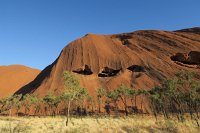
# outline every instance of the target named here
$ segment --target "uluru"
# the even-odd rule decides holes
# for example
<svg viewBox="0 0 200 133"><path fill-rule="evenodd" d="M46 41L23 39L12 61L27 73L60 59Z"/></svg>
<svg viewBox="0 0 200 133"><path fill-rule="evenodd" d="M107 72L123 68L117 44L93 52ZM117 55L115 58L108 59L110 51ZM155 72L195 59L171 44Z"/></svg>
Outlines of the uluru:
<svg viewBox="0 0 200 133"><path fill-rule="evenodd" d="M17 90L30 82L39 74L40 70L31 68L21 65L10 65L8 66L0 66L0 98L7 97L13 95L13 93L17 91Z"/></svg>
<svg viewBox="0 0 200 133"><path fill-rule="evenodd" d="M200 9L200 0L157 0L153 1L147 0L87 0L83 1L79 0L24 0L20 1L14 0L2 0L0 3L0 77L0 133L13 133L17 132L30 133L140 133L200 133L200 19L199 15Z"/></svg>
<svg viewBox="0 0 200 133"><path fill-rule="evenodd" d="M174 31L150 30L142 30L128 33L114 34L110 35L88 34L68 44L61 52L59 56L52 64L48 66L31 82L14 93L17 94L29 94L33 93L43 97L50 92L59 93L63 91L63 81L62 76L64 71L68 71L72 72L79 77L82 86L88 89L91 95L94 95L97 88L102 87L109 89L113 89L122 84L123 84L136 89L148 89L160 84L165 79L171 77L181 70L193 71L199 74L200 70L199 66L200 64L200 28L193 28Z"/></svg>

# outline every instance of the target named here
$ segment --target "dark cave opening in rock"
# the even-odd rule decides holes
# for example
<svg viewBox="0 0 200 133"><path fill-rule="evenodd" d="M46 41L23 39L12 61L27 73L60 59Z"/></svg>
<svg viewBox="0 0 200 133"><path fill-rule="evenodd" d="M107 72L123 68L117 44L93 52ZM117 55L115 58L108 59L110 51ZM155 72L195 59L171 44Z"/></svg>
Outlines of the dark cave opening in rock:
<svg viewBox="0 0 200 133"><path fill-rule="evenodd" d="M145 70L143 66L135 65L133 65L127 68L127 69L133 72L145 72Z"/></svg>
<svg viewBox="0 0 200 133"><path fill-rule="evenodd" d="M121 69L115 70L111 68L107 67L105 67L102 71L102 72L98 74L98 77L110 77L115 76L119 73Z"/></svg>
<svg viewBox="0 0 200 133"><path fill-rule="evenodd" d="M131 44L129 40L127 40L132 38L131 35L118 35L120 36L116 36L119 38L123 45L127 45Z"/></svg>
<svg viewBox="0 0 200 133"><path fill-rule="evenodd" d="M74 73L76 73L84 75L89 75L93 74L93 73L88 65L87 66L86 64L84 69L82 68L76 69L78 70L73 70Z"/></svg>
<svg viewBox="0 0 200 133"><path fill-rule="evenodd" d="M187 54L188 53L177 53L169 58L173 61L175 61L180 62L184 64L193 65L199 65L200 63L200 52L198 51L191 51L191 52Z"/></svg>
<svg viewBox="0 0 200 133"><path fill-rule="evenodd" d="M118 35L117 38L119 38L121 40L131 39L132 37L133 36L126 34L122 34L124 35Z"/></svg>
<svg viewBox="0 0 200 133"><path fill-rule="evenodd" d="M182 53L176 53L176 54L170 57L172 61L178 61L184 63L186 63L187 58L186 60L187 56L187 55Z"/></svg>
<svg viewBox="0 0 200 133"><path fill-rule="evenodd" d="M123 40L122 43L123 45L127 45L132 44L128 41L130 40Z"/></svg>

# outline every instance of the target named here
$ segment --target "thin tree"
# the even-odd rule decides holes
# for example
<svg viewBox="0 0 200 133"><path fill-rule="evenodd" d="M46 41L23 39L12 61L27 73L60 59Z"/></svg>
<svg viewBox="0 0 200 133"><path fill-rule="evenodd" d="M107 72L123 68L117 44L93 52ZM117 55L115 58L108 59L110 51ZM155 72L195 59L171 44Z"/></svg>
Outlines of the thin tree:
<svg viewBox="0 0 200 133"><path fill-rule="evenodd" d="M125 113L127 117L128 115L128 108L127 110L128 106L127 104L129 99L131 95L131 90L133 89L131 89L126 86L122 84L122 85L119 86L116 90L118 91L119 97L124 105Z"/></svg>
<svg viewBox="0 0 200 133"><path fill-rule="evenodd" d="M151 108L156 119L157 121L157 116L160 111L160 110L162 103L161 96L160 92L162 92L159 90L162 90L158 87L156 87L150 90L149 91L148 93L150 98L151 104Z"/></svg>
<svg viewBox="0 0 200 133"><path fill-rule="evenodd" d="M16 114L18 117L19 110L21 109L22 103L20 100L22 96L23 95L14 95L13 100L12 104L13 102L13 104L16 108Z"/></svg>
<svg viewBox="0 0 200 133"><path fill-rule="evenodd" d="M101 105L103 102L103 98L106 96L107 92L104 88L98 88L96 91L97 99L98 103L98 107L99 115L101 112Z"/></svg>
<svg viewBox="0 0 200 133"><path fill-rule="evenodd" d="M111 101L113 103L115 107L114 111L117 113L118 116L118 106L119 96L119 92L115 89L116 90L112 90L107 92L107 96Z"/></svg>
<svg viewBox="0 0 200 133"><path fill-rule="evenodd" d="M76 102L77 102L79 108L80 106L80 112L78 112L80 116L81 115L83 114L86 115L87 113L87 107L86 106L87 98L89 95L88 91L86 91L88 90L84 88L80 88L80 91L78 95L77 96Z"/></svg>
<svg viewBox="0 0 200 133"><path fill-rule="evenodd" d="M145 96L149 95L148 94L148 91L144 89L140 89L139 91L138 89L138 95L142 96L141 97L140 109L142 112L143 114L143 104L144 100L143 100Z"/></svg>
<svg viewBox="0 0 200 133"><path fill-rule="evenodd" d="M35 111L34 110L34 115L38 114L40 110L41 106L42 99L41 99L36 95L32 95L30 99L31 103L34 107Z"/></svg>
<svg viewBox="0 0 200 133"><path fill-rule="evenodd" d="M22 101L22 105L24 106L25 110L25 115L29 115L31 106L31 102L30 99L31 95L29 94L27 94L23 96Z"/></svg>
<svg viewBox="0 0 200 133"><path fill-rule="evenodd" d="M142 91L140 90L135 89L131 89L129 93L130 93L131 101L133 109L135 113L138 113L137 101L137 97L142 94Z"/></svg>
<svg viewBox="0 0 200 133"><path fill-rule="evenodd" d="M89 95L88 94L87 100L88 106L91 106L91 112L94 113L94 109L96 104L95 101L94 97L93 97Z"/></svg>
<svg viewBox="0 0 200 133"><path fill-rule="evenodd" d="M74 75L70 72L66 71L65 71L63 75L64 81L64 87L65 89L63 93L62 98L66 99L64 100L68 102L67 105L67 115L66 126L68 126L69 119L70 115L70 111L72 102L76 100L79 96L80 97L82 91L82 87L80 85L79 79Z"/></svg>

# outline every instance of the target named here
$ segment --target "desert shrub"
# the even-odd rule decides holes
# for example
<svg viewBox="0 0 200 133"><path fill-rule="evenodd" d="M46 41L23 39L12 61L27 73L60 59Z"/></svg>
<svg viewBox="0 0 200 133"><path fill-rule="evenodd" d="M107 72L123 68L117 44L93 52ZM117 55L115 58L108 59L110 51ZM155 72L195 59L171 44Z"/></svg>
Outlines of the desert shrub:
<svg viewBox="0 0 200 133"><path fill-rule="evenodd" d="M54 94L50 93L46 95L43 99L43 100L48 106L49 107L51 116L55 116L56 114L57 108L59 104L61 101L61 100L60 96L52 95Z"/></svg>
<svg viewBox="0 0 200 133"><path fill-rule="evenodd" d="M190 118L195 120L198 126L199 126L198 119L199 119L200 103L200 92L199 94L200 83L195 78L196 74L192 72L182 72L175 75L177 76L171 79L167 79L161 86L153 88L154 89L149 90L149 97L151 102L152 112L153 110L155 116L157 117L157 114L162 114L167 118L168 118L173 115L176 115L177 119L183 122L185 119L184 115L187 113L191 114L189 115L192 117Z"/></svg>

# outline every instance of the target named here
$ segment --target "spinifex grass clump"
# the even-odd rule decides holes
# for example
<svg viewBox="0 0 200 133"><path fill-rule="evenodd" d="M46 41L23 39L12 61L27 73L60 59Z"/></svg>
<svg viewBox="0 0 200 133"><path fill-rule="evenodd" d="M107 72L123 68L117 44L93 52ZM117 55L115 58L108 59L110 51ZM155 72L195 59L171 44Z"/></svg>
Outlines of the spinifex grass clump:
<svg viewBox="0 0 200 133"><path fill-rule="evenodd" d="M83 133L98 133L103 132L108 133L119 132L138 133L136 132L143 133L147 133L151 132L156 133L168 133L166 132L175 133L199 133L200 129L198 129L192 120L181 122L176 119L165 119L161 116L158 116L158 120L157 121L152 117L154 116L144 115L131 115L128 117L121 117L117 118L109 117L102 117L97 119L94 117L90 117L90 116L82 118L76 118L72 117L69 122L67 127L65 126L65 122L66 118L64 117L12 117L11 119L7 117L0 117L0 132L3 133L13 133L17 132L22 133L20 132L27 133L39 133L43 132L50 133L48 132L59 133L66 133L70 132ZM11 123L11 126L8 124Z"/></svg>

